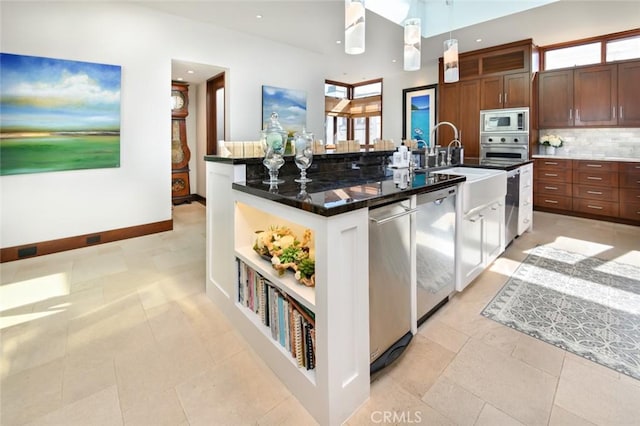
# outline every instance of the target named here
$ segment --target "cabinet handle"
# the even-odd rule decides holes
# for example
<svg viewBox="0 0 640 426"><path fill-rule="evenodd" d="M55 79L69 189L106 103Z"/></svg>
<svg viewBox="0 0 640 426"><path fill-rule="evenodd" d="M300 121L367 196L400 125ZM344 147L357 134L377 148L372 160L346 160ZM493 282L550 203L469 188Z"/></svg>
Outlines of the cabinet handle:
<svg viewBox="0 0 640 426"><path fill-rule="evenodd" d="M550 190L558 190L558 188L557 187L545 186L545 189Z"/></svg>
<svg viewBox="0 0 640 426"><path fill-rule="evenodd" d="M505 91L504 96L504 104L506 105L508 102L507 94Z"/></svg>
<svg viewBox="0 0 640 426"><path fill-rule="evenodd" d="M559 164L557 162L553 162L545 161L545 165L555 165Z"/></svg>
<svg viewBox="0 0 640 426"><path fill-rule="evenodd" d="M547 203L558 204L558 201L554 200L549 200L545 199L544 201Z"/></svg>
<svg viewBox="0 0 640 426"><path fill-rule="evenodd" d="M599 181L603 179L600 177L588 176L587 179L590 180L599 180Z"/></svg>
<svg viewBox="0 0 640 426"><path fill-rule="evenodd" d="M619 119L622 120L623 120L623 106L620 106L619 109Z"/></svg>
<svg viewBox="0 0 640 426"><path fill-rule="evenodd" d="M604 209L603 207L599 206L587 205L588 208L601 210Z"/></svg>
<svg viewBox="0 0 640 426"><path fill-rule="evenodd" d="M576 109L576 121L580 121L579 109Z"/></svg>
<svg viewBox="0 0 640 426"><path fill-rule="evenodd" d="M557 174L549 173L545 173L545 176L556 177L559 175Z"/></svg>
<svg viewBox="0 0 640 426"><path fill-rule="evenodd" d="M586 167L600 168L603 166L600 164L587 164Z"/></svg>
<svg viewBox="0 0 640 426"><path fill-rule="evenodd" d="M587 191L588 194L601 195L603 194L603 192L597 191Z"/></svg>
<svg viewBox="0 0 640 426"><path fill-rule="evenodd" d="M614 105L612 108L612 113L613 119L616 119L616 109Z"/></svg>
<svg viewBox="0 0 640 426"><path fill-rule="evenodd" d="M499 96L499 104L502 104L502 93L500 93Z"/></svg>
<svg viewBox="0 0 640 426"><path fill-rule="evenodd" d="M573 118L572 109L569 109L569 120L572 120Z"/></svg>

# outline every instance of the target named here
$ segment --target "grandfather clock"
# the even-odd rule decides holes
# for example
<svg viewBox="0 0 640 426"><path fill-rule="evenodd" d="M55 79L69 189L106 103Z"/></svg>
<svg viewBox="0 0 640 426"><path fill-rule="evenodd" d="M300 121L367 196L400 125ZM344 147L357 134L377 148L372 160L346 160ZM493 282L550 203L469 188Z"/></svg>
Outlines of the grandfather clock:
<svg viewBox="0 0 640 426"><path fill-rule="evenodd" d="M172 106L171 147L172 175L171 181L172 189L172 204L189 203L191 202L189 170L190 151L187 144L186 131L186 118L188 114L188 84L173 81L171 91Z"/></svg>

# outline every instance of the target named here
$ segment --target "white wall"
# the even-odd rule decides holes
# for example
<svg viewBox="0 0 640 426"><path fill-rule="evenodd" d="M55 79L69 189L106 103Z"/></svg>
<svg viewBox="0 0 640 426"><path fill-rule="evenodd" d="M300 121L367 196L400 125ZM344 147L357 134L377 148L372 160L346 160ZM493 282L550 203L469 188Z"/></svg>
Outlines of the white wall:
<svg viewBox="0 0 640 426"><path fill-rule="evenodd" d="M170 169L170 108L169 97L172 59L216 65L227 69L228 117L227 138L236 140L254 139L261 125L261 85L270 85L307 91L308 129L317 134L322 134L324 108L322 59L319 55L215 27L150 11L142 7L123 3L66 2L4 2L0 3L1 13L0 47L2 52L118 65L122 66L121 107L121 168L5 176L0 178L2 208L0 246L7 247L168 220L171 216Z"/></svg>

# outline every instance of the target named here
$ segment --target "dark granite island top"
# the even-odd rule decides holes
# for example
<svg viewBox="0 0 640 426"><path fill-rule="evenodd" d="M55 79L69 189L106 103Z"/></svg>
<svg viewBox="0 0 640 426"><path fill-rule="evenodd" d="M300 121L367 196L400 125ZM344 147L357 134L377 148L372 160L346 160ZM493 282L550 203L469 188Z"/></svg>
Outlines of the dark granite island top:
<svg viewBox="0 0 640 426"><path fill-rule="evenodd" d="M403 199L413 195L432 191L447 187L465 181L465 177L457 175L435 174L423 170L410 175L407 169L397 170L388 169L384 174L374 174L370 175L360 170L349 170L328 174L315 174L310 176L312 182L303 185L293 180L299 176L282 176L285 182L273 188L259 180L232 183L233 189L317 214L328 217L366 207L370 207Z"/></svg>

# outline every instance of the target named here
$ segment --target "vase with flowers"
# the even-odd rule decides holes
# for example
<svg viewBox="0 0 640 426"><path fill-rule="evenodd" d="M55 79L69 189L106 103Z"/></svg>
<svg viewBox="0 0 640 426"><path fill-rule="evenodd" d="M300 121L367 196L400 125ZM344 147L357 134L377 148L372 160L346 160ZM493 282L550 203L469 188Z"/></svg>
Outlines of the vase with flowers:
<svg viewBox="0 0 640 426"><path fill-rule="evenodd" d="M541 154L553 155L556 153L556 149L562 147L564 142L562 138L557 135L548 134L540 137L539 142L541 149Z"/></svg>

